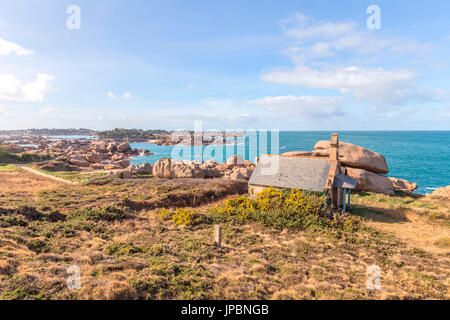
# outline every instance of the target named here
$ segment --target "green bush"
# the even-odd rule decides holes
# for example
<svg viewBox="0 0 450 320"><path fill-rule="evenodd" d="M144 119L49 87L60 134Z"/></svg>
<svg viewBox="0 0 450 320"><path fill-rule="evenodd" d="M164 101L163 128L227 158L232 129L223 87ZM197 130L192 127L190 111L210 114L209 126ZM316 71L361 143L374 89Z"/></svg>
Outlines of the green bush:
<svg viewBox="0 0 450 320"><path fill-rule="evenodd" d="M310 192L293 189L279 189L271 187L258 194L257 199L252 199L244 196L227 200L224 205L213 208L213 218L217 221L231 221L235 223L244 223L248 221L253 221L260 222L267 226L271 226L281 228L292 228L309 229L335 227L347 230L356 228L356 223L352 217L332 216L330 208L330 200L327 192Z"/></svg>
<svg viewBox="0 0 450 320"><path fill-rule="evenodd" d="M44 154L43 155L39 154L31 154L27 153L15 154L7 152L5 148L0 148L0 163L27 163L41 161L49 160L52 158L50 155Z"/></svg>

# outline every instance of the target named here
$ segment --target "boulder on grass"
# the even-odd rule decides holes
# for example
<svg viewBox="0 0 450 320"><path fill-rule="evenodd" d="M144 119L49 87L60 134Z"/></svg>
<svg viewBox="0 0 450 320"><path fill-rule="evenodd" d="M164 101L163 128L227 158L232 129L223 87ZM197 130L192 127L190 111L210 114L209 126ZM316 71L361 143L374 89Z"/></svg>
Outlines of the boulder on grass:
<svg viewBox="0 0 450 320"><path fill-rule="evenodd" d="M80 156L74 156L69 159L69 163L80 167L89 167L91 163L82 157Z"/></svg>
<svg viewBox="0 0 450 320"><path fill-rule="evenodd" d="M415 183L413 183L403 179L399 179L394 177L388 177L388 178L393 184L394 190L399 191L405 192L407 193L411 193L418 188L418 185Z"/></svg>
<svg viewBox="0 0 450 320"><path fill-rule="evenodd" d="M357 192L362 191L381 193L389 195L394 195L394 189L392 181L388 178L384 176L362 169L353 168L349 167L345 167L347 175L354 179L358 181L356 188L353 190Z"/></svg>
<svg viewBox="0 0 450 320"><path fill-rule="evenodd" d="M151 164L147 163L144 163L140 165L132 165L132 171L133 171L138 174L152 174L152 172L153 168Z"/></svg>
<svg viewBox="0 0 450 320"><path fill-rule="evenodd" d="M173 161L169 158L162 158L155 163L153 167L153 174L155 177L164 178L173 178L173 173L172 169L173 165Z"/></svg>
<svg viewBox="0 0 450 320"><path fill-rule="evenodd" d="M366 170L376 173L381 174L385 174L389 172L386 160L384 156L378 153L350 143L340 142L339 145L339 157L342 164L344 165ZM319 141L314 148L316 150L320 150L325 153L329 153L330 145L330 141Z"/></svg>
<svg viewBox="0 0 450 320"><path fill-rule="evenodd" d="M226 178L233 180L249 180L250 176L252 175L253 171L247 168L234 168L233 171L230 172L225 175L225 179Z"/></svg>
<svg viewBox="0 0 450 320"><path fill-rule="evenodd" d="M172 172L171 176L175 178L193 178L194 175L193 170L192 168L187 165L180 163L182 164L177 164L172 167Z"/></svg>
<svg viewBox="0 0 450 320"><path fill-rule="evenodd" d="M217 168L208 166L200 166L202 169L204 173L204 177L207 178L212 178L221 177L221 174Z"/></svg>
<svg viewBox="0 0 450 320"><path fill-rule="evenodd" d="M437 189L433 191L431 195L440 197L450 199L450 186L445 186L447 187L442 187Z"/></svg>

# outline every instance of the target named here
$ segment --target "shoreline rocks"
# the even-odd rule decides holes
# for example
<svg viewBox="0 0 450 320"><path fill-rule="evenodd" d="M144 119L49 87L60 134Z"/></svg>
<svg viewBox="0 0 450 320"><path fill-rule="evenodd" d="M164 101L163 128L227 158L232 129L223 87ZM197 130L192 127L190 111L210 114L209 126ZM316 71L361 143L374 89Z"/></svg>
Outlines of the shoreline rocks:
<svg viewBox="0 0 450 320"><path fill-rule="evenodd" d="M82 169L99 170L108 170L120 168L128 168L130 165L130 157L142 154L147 155L151 154L146 150L139 150L131 147L128 142L119 142L108 139L97 140L81 139L74 139L70 140L64 139L55 140L40 138L39 142L33 152L34 153L50 154L60 161L65 162L70 165L77 166Z"/></svg>
<svg viewBox="0 0 450 320"><path fill-rule="evenodd" d="M401 191L407 193L411 193L417 189L418 187L419 186L415 183L410 182L406 180L393 177L388 177L388 178L393 184L394 190L397 191Z"/></svg>

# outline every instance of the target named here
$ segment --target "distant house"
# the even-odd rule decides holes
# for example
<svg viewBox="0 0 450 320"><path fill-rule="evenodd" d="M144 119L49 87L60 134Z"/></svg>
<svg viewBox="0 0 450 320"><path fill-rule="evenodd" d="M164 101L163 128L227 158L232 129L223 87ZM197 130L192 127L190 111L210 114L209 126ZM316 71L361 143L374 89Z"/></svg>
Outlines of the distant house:
<svg viewBox="0 0 450 320"><path fill-rule="evenodd" d="M329 156L294 156L272 155L262 155L257 163L254 171L249 181L249 190L250 194L256 194L268 187L291 188L314 191L323 191L328 190L332 201L332 207L336 210L342 206L345 212L350 205L350 200L351 190L355 188L357 181L343 174L339 159L339 146L338 135L334 133L331 140Z"/></svg>

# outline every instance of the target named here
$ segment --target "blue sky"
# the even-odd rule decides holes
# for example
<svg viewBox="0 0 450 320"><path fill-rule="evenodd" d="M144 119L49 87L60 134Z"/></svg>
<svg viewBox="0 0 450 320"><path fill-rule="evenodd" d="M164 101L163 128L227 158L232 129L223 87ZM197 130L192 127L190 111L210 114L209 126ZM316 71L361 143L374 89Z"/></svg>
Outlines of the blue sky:
<svg viewBox="0 0 450 320"><path fill-rule="evenodd" d="M280 1L156 1L82 0L60 1L3 0L0 4L0 127L6 129L54 127L83 127L105 129L117 127L138 128L192 129L195 120L203 120L203 128L222 129L339 130L367 130L450 129L450 26L448 1L429 1L425 7L421 1ZM366 11L370 5L378 5L381 13L381 30L369 30L365 23L370 16ZM81 11L80 30L67 29L67 7L77 5Z"/></svg>

